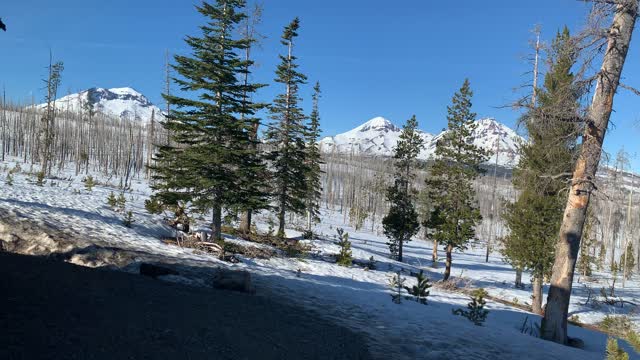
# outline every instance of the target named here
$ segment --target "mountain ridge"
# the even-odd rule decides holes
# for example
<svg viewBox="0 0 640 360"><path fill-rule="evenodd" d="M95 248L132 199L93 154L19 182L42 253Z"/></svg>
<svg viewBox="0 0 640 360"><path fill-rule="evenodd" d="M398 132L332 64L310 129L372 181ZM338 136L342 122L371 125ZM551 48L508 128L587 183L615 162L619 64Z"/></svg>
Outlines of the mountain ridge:
<svg viewBox="0 0 640 360"><path fill-rule="evenodd" d="M378 116L346 132L332 136L327 136L320 140L321 152L330 153L351 154L377 156L392 156L402 129L386 118ZM485 118L475 121L478 125L473 134L474 138L474 143L492 154L487 163L496 163L496 153L499 148L499 155L497 161L498 165L509 167L514 167L519 160L518 149L519 143L525 141L514 130L492 118ZM434 158L436 143L447 131L435 135L419 130L419 134L423 138L425 146L418 157L423 160Z"/></svg>
<svg viewBox="0 0 640 360"><path fill-rule="evenodd" d="M89 106L95 112L123 119L133 120L143 122L150 122L152 116L158 121L165 118L161 110L147 99L143 94L130 87L108 88L94 87L92 88L64 96L56 100L56 108L60 111L78 112ZM35 106L38 109L44 109L47 104L39 104Z"/></svg>

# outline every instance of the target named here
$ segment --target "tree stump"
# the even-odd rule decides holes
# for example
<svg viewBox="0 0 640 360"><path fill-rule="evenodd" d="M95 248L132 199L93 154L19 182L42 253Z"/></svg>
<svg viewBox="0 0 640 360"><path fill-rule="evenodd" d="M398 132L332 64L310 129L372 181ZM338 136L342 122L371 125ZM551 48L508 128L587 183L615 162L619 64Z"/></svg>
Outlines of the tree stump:
<svg viewBox="0 0 640 360"><path fill-rule="evenodd" d="M251 279L251 275L248 271L242 270L233 270L218 268L212 278L212 286L217 289L221 289L248 293L252 294L256 292L253 287Z"/></svg>

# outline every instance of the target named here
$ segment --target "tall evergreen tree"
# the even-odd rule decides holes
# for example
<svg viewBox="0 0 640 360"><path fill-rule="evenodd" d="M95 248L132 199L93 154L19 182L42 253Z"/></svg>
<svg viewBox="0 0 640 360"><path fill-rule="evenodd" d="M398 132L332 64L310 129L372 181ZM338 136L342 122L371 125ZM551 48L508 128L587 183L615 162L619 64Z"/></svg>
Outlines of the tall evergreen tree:
<svg viewBox="0 0 640 360"><path fill-rule="evenodd" d="M322 162L320 149L318 141L320 134L320 124L319 101L321 92L320 87L320 83L318 81L314 87L314 92L312 96L312 111L309 117L309 125L305 135L306 145L306 154L305 154L307 165L306 183L307 183L306 207L307 215L307 230L311 231L311 225L312 221L318 221L319 217L320 203L320 199L322 190L321 177L322 173L321 166Z"/></svg>
<svg viewBox="0 0 640 360"><path fill-rule="evenodd" d="M391 256L399 261L403 261L403 244L409 241L419 230L418 216L414 204L414 195L410 186L411 182L415 177L415 171L418 165L417 157L423 147L424 141L417 130L418 124L415 114L404 126L398 142L394 151L395 172L394 177L394 183L387 191L387 199L390 204L389 212L382 220L384 232L387 237Z"/></svg>
<svg viewBox="0 0 640 360"><path fill-rule="evenodd" d="M281 62L277 68L275 81L285 86L285 92L276 97L270 110L273 123L266 133L266 138L270 148L267 158L271 161L273 172L274 195L277 203L279 224L277 236L284 237L285 233L285 219L287 211L302 214L306 208L305 200L308 193L306 178L308 172L308 165L306 161L306 148L305 141L306 129L305 122L306 118L300 106L299 86L306 83L306 76L298 71L297 58L293 55L294 41L297 36L300 23L298 17L285 27L280 43L288 49L285 55L279 55Z"/></svg>
<svg viewBox="0 0 640 360"><path fill-rule="evenodd" d="M254 212L268 207L268 198L266 197L268 190L269 173L264 165L263 156L259 149L258 131L261 120L256 114L269 105L252 101L252 96L257 88L267 86L263 84L255 84L255 89L249 88L251 71L254 64L252 51L258 42L262 39L262 35L256 30L262 19L262 5L255 3L249 13L241 23L240 28L240 35L246 43L243 56L244 60L244 71L241 75L242 82L245 86L242 97L244 111L240 112L241 120L250 123L249 135L250 139L246 155L249 166L242 167L241 179L244 189L248 190L246 201L237 209L241 211L240 232L249 235L252 222L252 216Z"/></svg>
<svg viewBox="0 0 640 360"><path fill-rule="evenodd" d="M255 152L250 145L252 141L250 134L255 108L247 105L248 95L254 93L261 85L243 81L242 75L249 71L250 60L243 60L241 54L251 44L246 38L234 39L234 28L247 17L242 11L245 5L245 0L217 0L211 4L204 2L195 8L207 18L207 23L201 26L202 37L189 36L185 40L192 50L192 57L176 55L173 68L180 76L172 79L183 92L191 92L193 97L182 97L175 94L162 95L173 108L163 125L171 136L169 144L161 147L156 155L156 164L153 168L156 181L154 198L168 205L175 205L179 201L190 202L193 208L202 212L212 210L212 231L214 239L221 240L221 221L223 209L241 208L260 199L261 195L247 185L246 174L257 170L262 166L255 156Z"/></svg>
<svg viewBox="0 0 640 360"><path fill-rule="evenodd" d="M475 228L482 218L475 199L476 195L472 185L473 180L482 172L480 165L487 160L487 153L473 143L473 133L477 127L475 120L476 114L471 111L472 104L471 99L473 94L467 78L458 92L453 96L452 105L448 106L448 131L436 142L435 159L426 182L433 209L439 213L433 223L433 238L440 243L445 245L446 257L444 281L450 277L452 262L452 253L454 249L464 250L468 241L475 237Z"/></svg>
<svg viewBox="0 0 640 360"><path fill-rule="evenodd" d="M551 49L551 66L545 77L543 89L539 89L539 104L522 118L528 133L529 141L521 146L520 162L514 171L513 184L521 193L516 203L508 205L504 217L511 234L505 238L503 254L514 264L522 266L532 273L533 285L532 310L536 313L542 313L542 293L543 279L550 277L555 254L555 246L564 208L564 202L558 192L565 187L575 159L579 131L574 122L566 120L576 118L578 103L571 68L575 61L575 57L571 51L569 30L565 27L562 33L558 32Z"/></svg>

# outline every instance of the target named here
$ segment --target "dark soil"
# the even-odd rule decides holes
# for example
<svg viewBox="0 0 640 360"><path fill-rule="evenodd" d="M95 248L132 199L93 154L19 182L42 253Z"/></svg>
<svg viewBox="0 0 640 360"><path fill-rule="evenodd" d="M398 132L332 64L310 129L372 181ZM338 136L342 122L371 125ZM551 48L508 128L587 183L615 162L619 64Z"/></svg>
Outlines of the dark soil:
<svg viewBox="0 0 640 360"><path fill-rule="evenodd" d="M123 272L86 268L42 258L5 253L0 253L0 359L370 359L369 354L361 336L296 307L276 303L262 297L226 291L192 287L169 283Z"/></svg>

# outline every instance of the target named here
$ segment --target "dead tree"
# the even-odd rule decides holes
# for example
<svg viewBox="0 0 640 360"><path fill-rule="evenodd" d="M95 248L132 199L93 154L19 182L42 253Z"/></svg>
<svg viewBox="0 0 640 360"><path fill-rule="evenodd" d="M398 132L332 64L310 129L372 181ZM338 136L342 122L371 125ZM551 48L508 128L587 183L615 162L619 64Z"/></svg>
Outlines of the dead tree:
<svg viewBox="0 0 640 360"><path fill-rule="evenodd" d="M638 12L640 0L616 0L612 24L607 34L608 43L600 71L597 75L597 81L591 105L587 113L582 145L574 170L558 241L545 314L542 323L541 334L542 338L564 344L568 344L567 327L567 318L575 267L587 211L591 194L596 188L594 183L602 151L602 146L612 110L614 95L619 85L620 78L626 58Z"/></svg>

